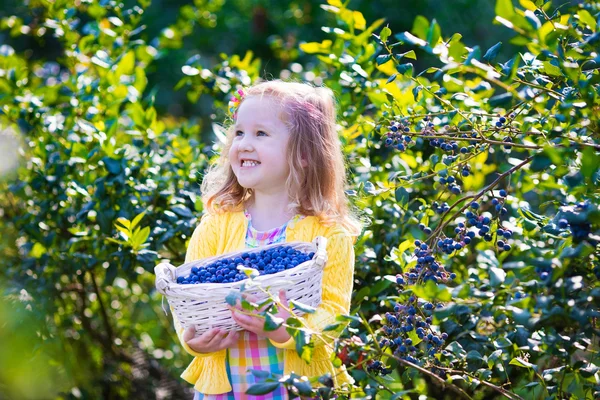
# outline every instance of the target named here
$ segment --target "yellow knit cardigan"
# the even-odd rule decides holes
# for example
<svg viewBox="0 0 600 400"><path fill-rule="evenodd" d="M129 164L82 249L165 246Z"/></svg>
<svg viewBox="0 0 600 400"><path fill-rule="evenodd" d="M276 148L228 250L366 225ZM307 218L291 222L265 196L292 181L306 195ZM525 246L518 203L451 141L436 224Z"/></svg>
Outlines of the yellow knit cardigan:
<svg viewBox="0 0 600 400"><path fill-rule="evenodd" d="M286 242L297 241L311 242L317 236L327 237L327 248L328 260L325 266L323 275L322 302L313 314L306 314L303 318L312 331L320 333L325 326L335 322L336 315L349 313L353 283L355 257L353 247L356 237L351 236L340 226L324 226L316 216L309 216L286 228ZM244 249L248 221L243 211L218 214L205 214L193 233L188 246L185 263L192 261ZM226 350L210 353L196 353L182 339L183 329L173 313L175 328L182 346L194 359L181 376L186 381L192 384L197 391L206 394L222 394L232 390L226 371ZM307 363L300 358L295 349L295 342L292 338L285 343L271 342L274 346L284 349L284 374L294 373L310 377L331 373L336 387L353 383L353 379L347 372L343 365L336 369L331 362L332 344L316 339L311 362Z"/></svg>

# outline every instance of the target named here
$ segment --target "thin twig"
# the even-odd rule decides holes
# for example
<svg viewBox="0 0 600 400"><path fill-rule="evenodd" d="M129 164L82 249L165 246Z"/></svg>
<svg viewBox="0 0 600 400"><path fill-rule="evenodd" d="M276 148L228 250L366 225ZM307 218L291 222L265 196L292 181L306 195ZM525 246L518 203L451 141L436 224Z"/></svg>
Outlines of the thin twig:
<svg viewBox="0 0 600 400"><path fill-rule="evenodd" d="M507 398L512 399L524 400L522 397L512 392L506 390L501 387L480 379L467 372L464 371L448 369L443 367L437 367L444 370L450 373L457 373L466 375L473 379L477 380L480 383L493 389L497 391Z"/></svg>

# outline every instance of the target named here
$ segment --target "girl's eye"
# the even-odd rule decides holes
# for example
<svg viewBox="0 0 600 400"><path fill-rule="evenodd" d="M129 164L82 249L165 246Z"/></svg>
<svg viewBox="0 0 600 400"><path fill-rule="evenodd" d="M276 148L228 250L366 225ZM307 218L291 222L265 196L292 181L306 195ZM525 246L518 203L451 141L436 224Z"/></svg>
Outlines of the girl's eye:
<svg viewBox="0 0 600 400"><path fill-rule="evenodd" d="M257 136L263 135L268 136L264 131L257 131ZM241 131L236 131L235 134L236 137L239 136L243 135L243 132Z"/></svg>

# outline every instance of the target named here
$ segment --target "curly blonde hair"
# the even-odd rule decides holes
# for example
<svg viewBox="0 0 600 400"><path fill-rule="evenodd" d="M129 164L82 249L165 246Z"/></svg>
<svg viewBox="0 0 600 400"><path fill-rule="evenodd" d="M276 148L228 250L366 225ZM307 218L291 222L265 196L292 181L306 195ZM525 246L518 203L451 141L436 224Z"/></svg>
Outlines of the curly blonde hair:
<svg viewBox="0 0 600 400"><path fill-rule="evenodd" d="M345 191L346 181L346 167L341 145L336 129L336 106L333 92L329 88L316 86L306 83L273 80L259 83L245 90L245 95L239 106L250 96L272 96L281 106L280 117L290 130L290 137L287 148L287 159L291 171L285 183L290 199L288 211L308 216L317 216L324 225L339 223L351 236L359 236L366 222L359 210L351 205ZM209 167L202 182L201 191L205 210L210 213L217 213L243 210L244 202L252 196L252 189L246 189L240 185L234 173L228 156L234 137L234 122L227 127L226 140L217 163ZM302 166L302 158L309 164L305 167Z"/></svg>

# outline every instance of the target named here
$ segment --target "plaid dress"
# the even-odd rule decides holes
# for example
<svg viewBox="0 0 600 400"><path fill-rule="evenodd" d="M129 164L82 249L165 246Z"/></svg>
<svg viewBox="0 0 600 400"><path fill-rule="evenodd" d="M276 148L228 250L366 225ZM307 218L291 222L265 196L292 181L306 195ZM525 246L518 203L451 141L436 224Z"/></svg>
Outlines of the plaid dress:
<svg viewBox="0 0 600 400"><path fill-rule="evenodd" d="M246 395L246 390L254 384L264 381L264 378L257 378L249 370L269 371L273 374L283 375L283 350L272 345L267 338L260 337L255 333L244 330L240 332L240 336L237 345L227 349L226 369L228 378L232 386L232 391L224 394L212 395L195 392L194 400L221 400L260 399L287 400L286 390L282 387L266 395L256 396ZM286 229L288 225L292 226L305 216L299 215L295 216L282 226L265 232L258 231L252 227L250 213L245 209L245 214L248 221L248 228L245 243L247 249L286 241Z"/></svg>

